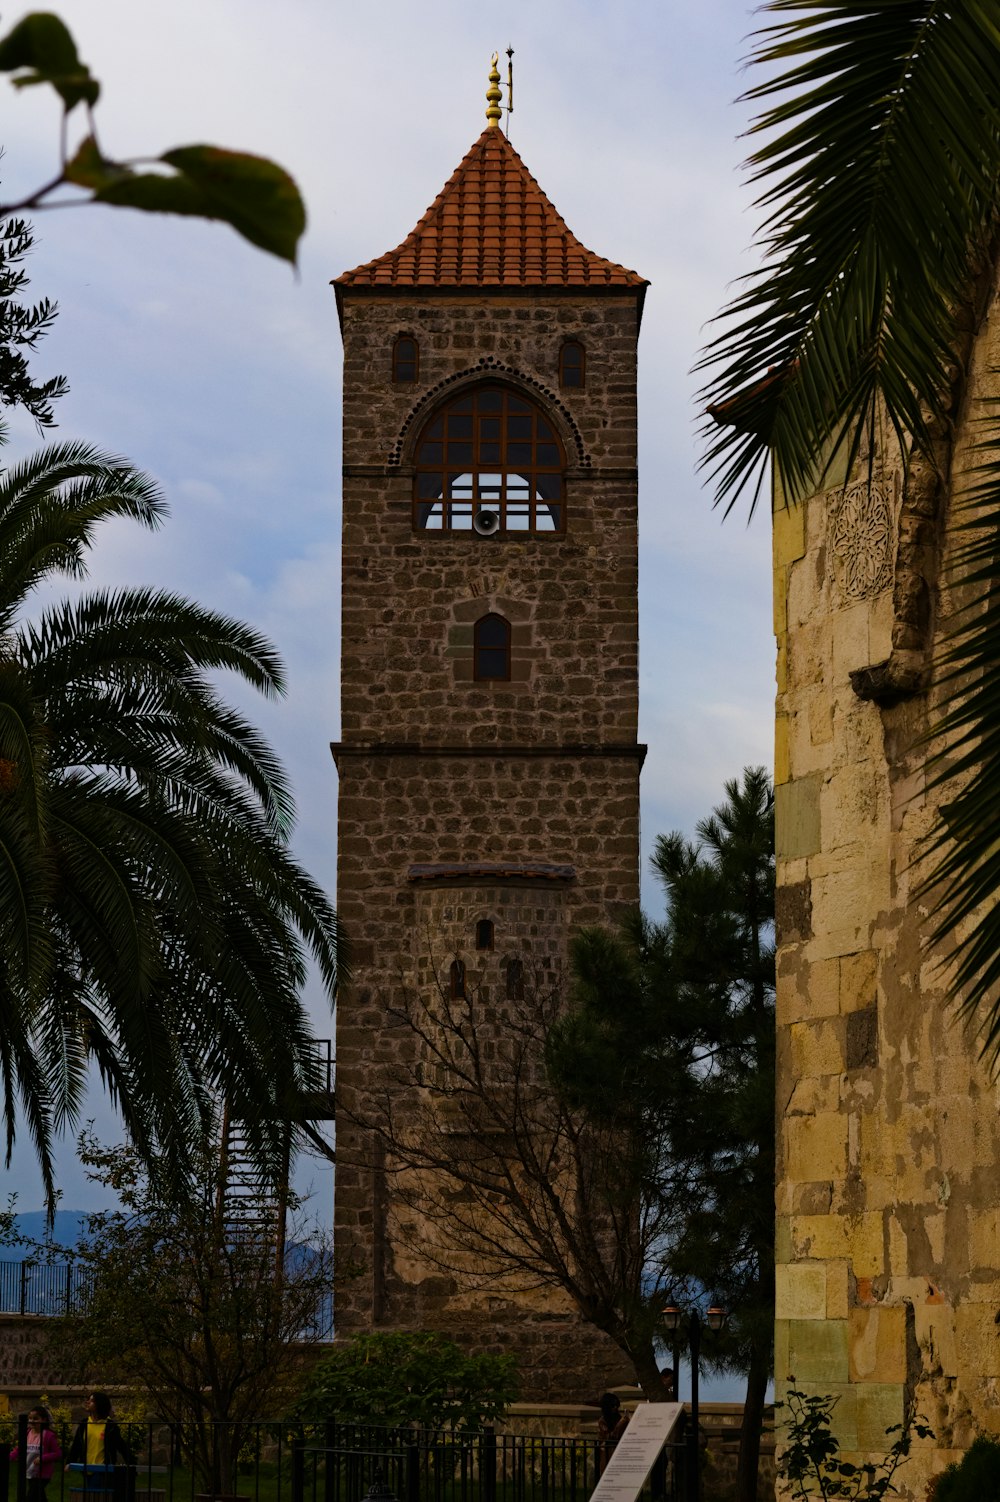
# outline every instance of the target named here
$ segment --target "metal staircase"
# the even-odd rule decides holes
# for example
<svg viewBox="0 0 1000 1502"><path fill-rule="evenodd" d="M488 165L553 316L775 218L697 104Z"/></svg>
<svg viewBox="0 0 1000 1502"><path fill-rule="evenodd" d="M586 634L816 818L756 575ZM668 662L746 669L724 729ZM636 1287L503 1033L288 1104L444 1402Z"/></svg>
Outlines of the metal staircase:
<svg viewBox="0 0 1000 1502"><path fill-rule="evenodd" d="M276 1272L282 1269L284 1260L288 1193L288 1180L293 1132L297 1129L315 1146L332 1158L332 1151L315 1124L333 1118L333 1061L331 1040L318 1040L314 1087L302 1098L298 1120L286 1122L283 1158L277 1178L270 1178L261 1172L249 1149L245 1126L228 1100L224 1103L221 1133L219 1186L221 1226L226 1245L249 1244L273 1246Z"/></svg>

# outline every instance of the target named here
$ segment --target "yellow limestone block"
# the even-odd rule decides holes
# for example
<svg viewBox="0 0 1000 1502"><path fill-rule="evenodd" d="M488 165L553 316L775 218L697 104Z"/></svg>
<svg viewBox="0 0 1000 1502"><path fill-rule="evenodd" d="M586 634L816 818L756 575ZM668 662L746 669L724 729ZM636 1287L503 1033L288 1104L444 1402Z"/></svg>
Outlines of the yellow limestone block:
<svg viewBox="0 0 1000 1502"><path fill-rule="evenodd" d="M825 1319L791 1320L789 1330L789 1363L797 1379L803 1382L845 1382L849 1380L848 1325L847 1320L833 1320Z"/></svg>
<svg viewBox="0 0 1000 1502"><path fill-rule="evenodd" d="M904 1381L906 1376L906 1337L905 1328L906 1310L901 1307L868 1307L852 1309L849 1316L850 1334L850 1379L855 1382L888 1384Z"/></svg>
<svg viewBox="0 0 1000 1502"><path fill-rule="evenodd" d="M827 1319L846 1319L848 1315L849 1299L849 1270L847 1262L836 1262L829 1263L826 1270L827 1286Z"/></svg>
<svg viewBox="0 0 1000 1502"><path fill-rule="evenodd" d="M804 556L806 550L805 535L805 508L804 503L776 510L773 515L773 554L775 569L785 566Z"/></svg>
<svg viewBox="0 0 1000 1502"><path fill-rule="evenodd" d="M904 1418L904 1388L902 1384L881 1384L872 1382L859 1384L855 1390L858 1394L857 1413L857 1437L859 1451L886 1452L895 1436L886 1436L886 1429L902 1422Z"/></svg>
<svg viewBox="0 0 1000 1502"><path fill-rule="evenodd" d="M958 1365L960 1372L976 1373L978 1377L1000 1377L1000 1342L998 1338L994 1306L981 1304L964 1304L955 1309L954 1315Z"/></svg>
<svg viewBox="0 0 1000 1502"><path fill-rule="evenodd" d="M797 1078L818 1076L841 1073L844 1067L842 1046L839 1028L830 1021L811 1022L805 1021L792 1024L790 1031L791 1039L792 1067Z"/></svg>
<svg viewBox="0 0 1000 1502"><path fill-rule="evenodd" d="M778 1264L775 1269L776 1318L797 1321L824 1321L826 1314L826 1269L821 1263L798 1263Z"/></svg>
<svg viewBox="0 0 1000 1502"><path fill-rule="evenodd" d="M778 713L775 718L774 784L778 785L790 781L789 728L789 716Z"/></svg>
<svg viewBox="0 0 1000 1502"><path fill-rule="evenodd" d="M788 571L786 567L776 566L773 573L773 631L776 638L786 632L788 623L787 608Z"/></svg>
<svg viewBox="0 0 1000 1502"><path fill-rule="evenodd" d="M884 1268L883 1216L878 1212L866 1212L850 1218L847 1236L849 1254L856 1277L874 1277L882 1273Z"/></svg>
<svg viewBox="0 0 1000 1502"><path fill-rule="evenodd" d="M825 1260L846 1258L847 1252L847 1236L848 1226L845 1217L839 1214L826 1215L800 1215L793 1217L791 1225L793 1242L797 1256Z"/></svg>
<svg viewBox="0 0 1000 1502"><path fill-rule="evenodd" d="M927 1365L933 1373L937 1368L943 1377L957 1377L959 1368L953 1306L946 1303L915 1304L915 1331L919 1344L927 1352Z"/></svg>
<svg viewBox="0 0 1000 1502"><path fill-rule="evenodd" d="M787 663L788 643L787 632L777 638L776 649L776 690L778 694L784 694L787 689Z"/></svg>
<svg viewBox="0 0 1000 1502"><path fill-rule="evenodd" d="M809 966L805 984L801 1020L836 1016L840 1010L841 985L840 974L840 960L836 957L815 962Z"/></svg>
<svg viewBox="0 0 1000 1502"><path fill-rule="evenodd" d="M840 961L840 1010L845 1013L863 1009L872 1005L876 1000L878 953L873 949L865 949L856 953L843 956Z"/></svg>
<svg viewBox="0 0 1000 1502"><path fill-rule="evenodd" d="M791 1118L786 1121L787 1141L787 1175L794 1180L809 1181L821 1179L841 1179L845 1177L847 1164L847 1118L839 1112L826 1112L813 1117Z"/></svg>
<svg viewBox="0 0 1000 1502"><path fill-rule="evenodd" d="M985 1210L969 1210L968 1215L970 1262L974 1272L995 1272L1000 1266L1000 1209L993 1208Z"/></svg>

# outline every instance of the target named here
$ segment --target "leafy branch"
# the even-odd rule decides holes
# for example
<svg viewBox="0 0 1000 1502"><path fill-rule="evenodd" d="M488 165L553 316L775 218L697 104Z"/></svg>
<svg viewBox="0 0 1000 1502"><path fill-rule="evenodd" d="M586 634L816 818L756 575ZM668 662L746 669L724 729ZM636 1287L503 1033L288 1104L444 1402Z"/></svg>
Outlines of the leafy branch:
<svg viewBox="0 0 1000 1502"><path fill-rule="evenodd" d="M100 84L80 58L73 37L60 17L51 12L33 12L22 18L0 41L0 72L10 73L15 89L48 84L62 100L59 171L17 203L0 205L0 217L26 211L96 203L217 220L227 223L252 244L294 264L306 220L303 202L295 183L285 170L266 158L202 144L170 149L157 157L120 161L106 157L99 144L94 112L100 93ZM88 133L70 156L68 142L68 117L80 107L87 115ZM63 187L85 190L86 197L52 197Z"/></svg>
<svg viewBox="0 0 1000 1502"><path fill-rule="evenodd" d="M787 1432L778 1463L778 1474L790 1483L793 1502L807 1502L816 1497L827 1499L848 1499L852 1502L880 1502L895 1490L894 1477L899 1466L909 1453L913 1437L932 1438L933 1432L923 1419L908 1412L905 1423L889 1426L884 1432L895 1437L884 1458L877 1463L869 1462L859 1465L839 1459L840 1445L831 1428L831 1416L838 1400L830 1395L811 1396L793 1387L788 1388L785 1402L775 1404L776 1409L787 1409Z"/></svg>

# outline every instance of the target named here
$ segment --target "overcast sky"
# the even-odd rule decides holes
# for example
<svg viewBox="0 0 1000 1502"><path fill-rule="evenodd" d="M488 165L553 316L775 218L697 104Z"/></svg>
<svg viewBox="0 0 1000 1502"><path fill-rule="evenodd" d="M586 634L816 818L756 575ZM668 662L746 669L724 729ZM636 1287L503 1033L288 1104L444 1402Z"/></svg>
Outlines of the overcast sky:
<svg viewBox="0 0 1000 1502"><path fill-rule="evenodd" d="M650 279L640 343L641 738L650 745L642 781L644 852L660 831L692 831L745 764L771 764L773 675L768 523L734 514L724 526L697 474L696 354L734 279L751 269L755 217L741 171L747 110L738 104L752 11L742 0L515 0L501 9L455 0L59 0L83 57L104 85L97 118L104 152L127 159L201 141L259 152L277 159L297 177L310 214L298 274L245 244L228 228L98 207L37 214L30 294L58 299L61 317L32 362L36 377L65 372L72 391L58 406L59 438L82 438L125 456L157 477L171 504L171 520L153 537L124 524L107 527L92 558L93 582L167 585L264 628L284 654L291 688L283 704L254 710L290 769L300 811L295 850L315 878L334 891L336 780L328 743L339 735L338 696L341 348L330 278L400 243L482 130L490 52L515 47L514 145L576 235L589 247ZM58 101L42 88L16 92L1 79L4 199L16 200L56 170ZM27 1210L42 1203L30 1154L20 1147L7 1183ZM93 1200L69 1151L60 1158L64 1205L76 1208ZM9 458L38 446L30 420L13 421ZM328 1177L305 1171L327 1216ZM91 1109L106 1135L115 1132L98 1100ZM332 1025L318 1003L317 1034L328 1037ZM656 911L659 893L647 882L645 904Z"/></svg>

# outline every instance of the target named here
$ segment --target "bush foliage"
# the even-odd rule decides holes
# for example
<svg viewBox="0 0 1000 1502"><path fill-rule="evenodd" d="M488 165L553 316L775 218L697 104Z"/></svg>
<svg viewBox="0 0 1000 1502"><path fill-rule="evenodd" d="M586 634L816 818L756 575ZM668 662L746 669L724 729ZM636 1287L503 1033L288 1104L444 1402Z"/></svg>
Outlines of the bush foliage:
<svg viewBox="0 0 1000 1502"><path fill-rule="evenodd" d="M469 1356L444 1335L430 1332L364 1334L319 1361L299 1401L298 1416L309 1422L322 1422L330 1419L391 1425L415 1423L429 1427L470 1428L499 1419L517 1395L517 1372L513 1357L488 1355Z"/></svg>
<svg viewBox="0 0 1000 1502"><path fill-rule="evenodd" d="M1000 1497L1000 1440L980 1435L973 1443L961 1461L948 1466L938 1480L933 1494L934 1502L985 1502L985 1499Z"/></svg>

